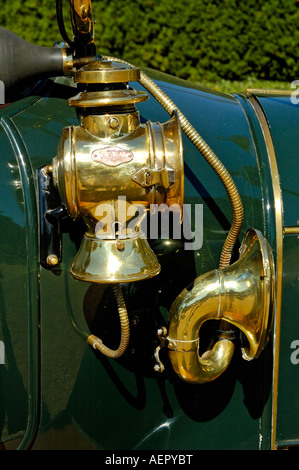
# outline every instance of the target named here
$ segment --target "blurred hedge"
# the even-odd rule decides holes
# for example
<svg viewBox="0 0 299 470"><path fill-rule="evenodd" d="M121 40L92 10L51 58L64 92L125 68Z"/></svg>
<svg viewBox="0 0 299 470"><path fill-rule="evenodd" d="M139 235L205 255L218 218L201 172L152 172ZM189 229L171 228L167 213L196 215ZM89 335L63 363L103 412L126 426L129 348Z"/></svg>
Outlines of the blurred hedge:
<svg viewBox="0 0 299 470"><path fill-rule="evenodd" d="M229 0L218 1L212 0L138 0L131 1L127 0L93 0L93 7L96 24L96 39L98 53L109 53L133 62L137 65L145 65L192 81L213 80L217 79L242 80L252 77L270 80L292 81L299 78L299 62L298 58L299 42L299 3L295 0L249 0L245 1ZM42 45L50 46L61 37L56 23L55 0L1 0L0 26L8 28L28 41ZM65 0L64 16L68 24L68 1Z"/></svg>

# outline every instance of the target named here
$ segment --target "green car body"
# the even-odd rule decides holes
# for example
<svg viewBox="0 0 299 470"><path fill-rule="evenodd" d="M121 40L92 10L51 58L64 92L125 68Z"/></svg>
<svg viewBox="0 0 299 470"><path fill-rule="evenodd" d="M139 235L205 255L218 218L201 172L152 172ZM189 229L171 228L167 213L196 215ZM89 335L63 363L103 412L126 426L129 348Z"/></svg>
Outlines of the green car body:
<svg viewBox="0 0 299 470"><path fill-rule="evenodd" d="M244 361L238 348L232 362L223 375L211 383L194 385L186 383L176 376L165 357L166 370L161 374L154 371L154 352L157 327L167 322L170 305L183 288L196 277L218 266L220 254L232 218L230 202L222 185L214 172L187 138L183 136L185 172L185 204L202 204L204 219L200 228L198 249L186 251L178 240L155 240L151 245L161 264L161 273L153 279L134 283L125 288L132 332L130 346L124 357L117 360L109 359L92 350L81 338L78 328L99 332L112 344L118 342L118 321L115 314L110 286L99 286L78 281L69 276L69 268L78 249L81 228L71 221L64 227L62 241L62 262L53 270L47 270L39 264L40 235L39 230L38 168L52 163L63 127L79 123L75 110L67 106L66 100L77 93L70 80L64 79L47 80L26 97L0 109L1 188L0 211L1 242L0 255L1 284L0 301L0 338L4 353L3 362L0 366L0 440L4 449L28 449L172 450L267 449L299 445L299 426L298 367L296 358L299 306L297 298L299 284L298 269L299 241L295 230L299 217L298 173L299 121L298 106L292 103L290 93L264 93L257 91L235 95L225 95L152 71L152 77L177 105L212 148L233 176L244 206L244 221L240 241L247 228L253 227L263 233L272 248L276 271L276 307L270 341L260 357L250 362ZM138 107L142 119L164 122L168 113L152 97Z"/></svg>

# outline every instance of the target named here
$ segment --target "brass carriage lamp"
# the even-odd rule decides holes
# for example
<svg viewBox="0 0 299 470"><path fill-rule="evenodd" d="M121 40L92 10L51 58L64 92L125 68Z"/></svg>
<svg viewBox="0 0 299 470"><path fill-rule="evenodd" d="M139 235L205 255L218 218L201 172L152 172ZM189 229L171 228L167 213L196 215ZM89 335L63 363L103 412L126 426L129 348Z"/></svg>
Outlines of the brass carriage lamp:
<svg viewBox="0 0 299 470"><path fill-rule="evenodd" d="M84 90L68 101L69 106L77 107L80 122L78 126L65 127L58 148L57 156L53 159L53 179L70 217L75 218L82 216L88 227L71 269L72 276L83 281L105 283L119 283L136 281L152 277L159 273L160 266L155 255L151 249L139 223L132 229L132 211L127 210L129 205L146 212L151 204L177 205L182 209L184 184L182 143L179 120L176 113L164 124L149 122L141 124L140 117L135 105L148 99L148 93L130 88L127 82L139 80L139 69L108 60L99 60L74 72L74 79L79 84L84 84Z"/></svg>
<svg viewBox="0 0 299 470"><path fill-rule="evenodd" d="M151 278L160 272L160 265L141 228L141 223L132 224L132 207L141 212L141 221L151 204L168 206L175 204L182 214L184 191L184 181L182 139L178 115L175 111L165 124L149 122L142 123L135 105L148 99L148 93L130 88L129 82L139 80L139 68L108 60L99 60L73 71L74 79L82 91L68 101L69 106L76 107L79 118L79 125L64 128L52 166L53 182L70 217L74 219L82 216L87 228L70 270L73 277L82 281L113 284L120 318L121 334L119 347L115 350L106 347L99 338L93 335L87 335L87 343L109 357L117 358L124 354L129 344L130 331L128 316L120 284Z"/></svg>

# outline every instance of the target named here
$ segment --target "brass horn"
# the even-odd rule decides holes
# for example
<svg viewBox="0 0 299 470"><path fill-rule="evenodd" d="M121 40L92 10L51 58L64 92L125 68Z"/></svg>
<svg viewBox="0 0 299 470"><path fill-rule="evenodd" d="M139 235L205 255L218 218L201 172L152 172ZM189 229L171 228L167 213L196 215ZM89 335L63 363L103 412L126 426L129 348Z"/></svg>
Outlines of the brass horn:
<svg viewBox="0 0 299 470"><path fill-rule="evenodd" d="M259 230L249 229L246 234L242 243L239 260L228 267L211 271L195 279L192 289L184 289L171 306L169 320L168 341L169 357L173 367L178 376L189 383L204 383L215 379L228 367L234 352L234 343L225 338L217 342L211 350L199 356L199 334L201 326L208 320L223 320L238 328L242 333L242 357L246 360L257 358L267 343L272 322L274 303L274 266L271 248ZM226 354L222 355L222 349L226 350Z"/></svg>

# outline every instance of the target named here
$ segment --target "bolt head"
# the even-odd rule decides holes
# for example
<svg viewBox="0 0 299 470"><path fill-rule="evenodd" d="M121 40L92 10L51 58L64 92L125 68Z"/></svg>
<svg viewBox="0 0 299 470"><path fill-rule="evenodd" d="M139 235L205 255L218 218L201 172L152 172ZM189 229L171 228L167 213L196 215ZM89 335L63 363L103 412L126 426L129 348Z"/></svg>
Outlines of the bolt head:
<svg viewBox="0 0 299 470"><path fill-rule="evenodd" d="M119 251L123 250L125 246L124 244L125 243L121 241L117 241L116 243L116 247Z"/></svg>
<svg viewBox="0 0 299 470"><path fill-rule="evenodd" d="M52 254L47 257L47 263L48 265L53 267L57 265L59 262L58 257L56 255Z"/></svg>
<svg viewBox="0 0 299 470"><path fill-rule="evenodd" d="M119 126L119 120L115 117L111 117L109 120L109 124L110 128L115 129L117 129Z"/></svg>

